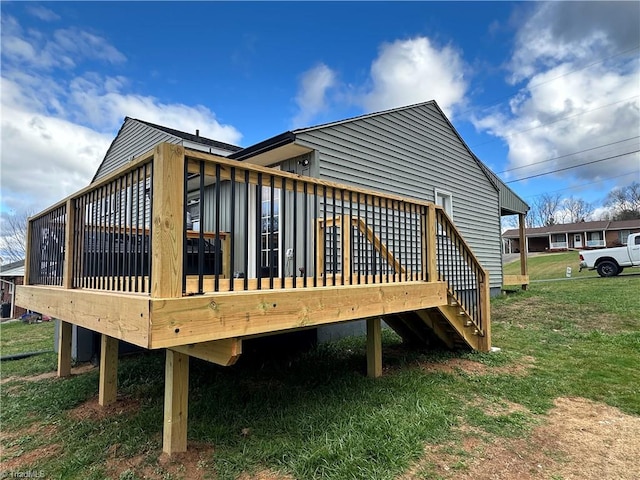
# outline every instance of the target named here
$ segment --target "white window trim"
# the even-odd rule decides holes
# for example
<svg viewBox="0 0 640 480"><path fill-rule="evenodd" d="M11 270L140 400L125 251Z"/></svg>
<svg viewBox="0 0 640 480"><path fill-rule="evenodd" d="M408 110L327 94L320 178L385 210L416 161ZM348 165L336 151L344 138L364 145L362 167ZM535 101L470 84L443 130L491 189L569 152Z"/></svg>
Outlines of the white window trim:
<svg viewBox="0 0 640 480"><path fill-rule="evenodd" d="M453 196L451 192L436 188L434 188L434 203L439 206L438 199L439 196L448 197L449 201L448 209L446 205L443 208L449 217L453 220Z"/></svg>

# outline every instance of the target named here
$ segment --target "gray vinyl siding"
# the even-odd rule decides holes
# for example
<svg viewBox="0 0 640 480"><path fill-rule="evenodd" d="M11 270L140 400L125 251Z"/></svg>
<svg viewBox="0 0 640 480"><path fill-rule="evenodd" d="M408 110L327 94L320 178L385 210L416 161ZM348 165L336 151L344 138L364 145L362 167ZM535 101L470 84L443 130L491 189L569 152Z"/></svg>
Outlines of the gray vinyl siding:
<svg viewBox="0 0 640 480"><path fill-rule="evenodd" d="M94 178L94 182L106 176L124 165L132 159L150 150L159 143L164 142L176 144L182 144L182 139L155 129L133 119L127 119L109 149Z"/></svg>
<svg viewBox="0 0 640 480"><path fill-rule="evenodd" d="M319 178L434 202L434 188L452 193L453 220L481 263L490 273L491 285L500 287L502 279L499 193L437 108L428 104L303 131L297 135L297 143L316 149Z"/></svg>

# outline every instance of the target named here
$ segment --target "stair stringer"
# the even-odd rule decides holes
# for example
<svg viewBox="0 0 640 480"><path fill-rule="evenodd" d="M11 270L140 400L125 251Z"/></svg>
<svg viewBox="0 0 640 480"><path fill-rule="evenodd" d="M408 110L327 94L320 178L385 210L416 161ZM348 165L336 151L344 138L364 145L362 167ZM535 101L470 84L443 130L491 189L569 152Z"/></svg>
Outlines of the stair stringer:
<svg viewBox="0 0 640 480"><path fill-rule="evenodd" d="M482 332L478 331L471 318L459 305L447 305L436 307L432 310L437 310L439 314L443 317L456 332L461 339L473 350L484 351L484 344L482 336Z"/></svg>

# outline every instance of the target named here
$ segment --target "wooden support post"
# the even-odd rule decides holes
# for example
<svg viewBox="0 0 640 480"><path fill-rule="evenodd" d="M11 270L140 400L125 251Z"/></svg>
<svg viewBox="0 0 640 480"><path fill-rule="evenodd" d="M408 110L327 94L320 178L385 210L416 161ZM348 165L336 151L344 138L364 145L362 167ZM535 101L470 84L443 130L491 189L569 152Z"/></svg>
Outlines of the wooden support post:
<svg viewBox="0 0 640 480"><path fill-rule="evenodd" d="M74 265L75 225L75 199L68 199L66 204L65 242L63 272L63 287L67 289L73 288L74 278L73 265Z"/></svg>
<svg viewBox="0 0 640 480"><path fill-rule="evenodd" d="M437 281L437 242L436 238L437 224L437 220L435 204L430 203L427 208L427 213L426 250L427 267L428 277L428 281L432 282Z"/></svg>
<svg viewBox="0 0 640 480"><path fill-rule="evenodd" d="M485 271L485 273L479 285L480 291L480 306L479 306L482 318L482 327L484 335L479 342L479 351L489 352L491 348L491 319L490 296L490 288L489 273Z"/></svg>
<svg viewBox="0 0 640 480"><path fill-rule="evenodd" d="M59 320L58 341L58 362L57 377L68 377L71 373L71 360L72 338L72 324L61 320Z"/></svg>
<svg viewBox="0 0 640 480"><path fill-rule="evenodd" d="M116 401L117 391L117 377L118 355L118 349L119 343L118 339L102 334L101 339L100 368L99 391L99 405L104 406L110 405Z"/></svg>
<svg viewBox="0 0 640 480"><path fill-rule="evenodd" d="M520 213L518 219L519 217L519 237L520 253L521 275L528 275L527 256L527 249L526 234L525 225L526 227L525 218L525 214ZM528 286L527 284L522 284L522 289L527 290Z"/></svg>
<svg viewBox="0 0 640 480"><path fill-rule="evenodd" d="M189 365L189 356L174 350L166 349L164 416L163 451L168 454L185 452L187 448L187 432Z"/></svg>
<svg viewBox="0 0 640 480"><path fill-rule="evenodd" d="M378 317L366 319L367 325L367 374L369 377L376 378L382 376L382 351L381 328L381 319Z"/></svg>
<svg viewBox="0 0 640 480"><path fill-rule="evenodd" d="M151 286L151 298L176 298L182 296L184 228L184 150L181 146L165 143L156 146L153 167L153 226L151 243L153 252Z"/></svg>
<svg viewBox="0 0 640 480"><path fill-rule="evenodd" d="M30 270L31 266L32 244L32 222L30 217L27 221L26 236L26 244L25 257L24 270L23 285L30 285Z"/></svg>

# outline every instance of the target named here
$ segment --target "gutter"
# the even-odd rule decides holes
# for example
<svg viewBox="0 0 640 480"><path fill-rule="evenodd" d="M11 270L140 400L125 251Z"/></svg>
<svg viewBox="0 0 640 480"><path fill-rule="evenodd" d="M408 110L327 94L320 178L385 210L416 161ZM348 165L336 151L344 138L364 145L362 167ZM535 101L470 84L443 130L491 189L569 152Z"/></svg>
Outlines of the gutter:
<svg viewBox="0 0 640 480"><path fill-rule="evenodd" d="M294 142L297 136L291 131L288 131L284 133L273 137L236 152L228 156L227 158L235 160L242 161L246 159L269 151Z"/></svg>

